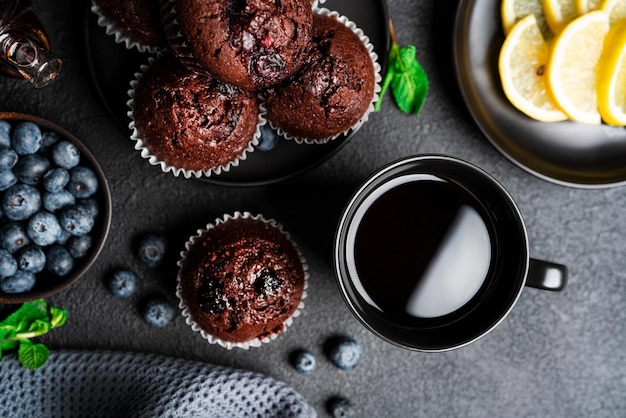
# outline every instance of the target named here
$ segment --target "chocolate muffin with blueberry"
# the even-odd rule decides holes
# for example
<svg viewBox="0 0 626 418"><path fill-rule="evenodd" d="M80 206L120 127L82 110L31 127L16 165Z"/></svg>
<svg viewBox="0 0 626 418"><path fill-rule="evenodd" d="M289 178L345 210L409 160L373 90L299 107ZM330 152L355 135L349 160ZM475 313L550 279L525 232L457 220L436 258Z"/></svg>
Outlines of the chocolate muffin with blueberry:
<svg viewBox="0 0 626 418"><path fill-rule="evenodd" d="M99 17L98 24L105 27L108 34L115 36L117 42L124 42L128 48L135 47L141 51L149 51L154 52L167 44L165 33L160 17L159 1L155 0L92 0L92 11Z"/></svg>
<svg viewBox="0 0 626 418"><path fill-rule="evenodd" d="M311 38L312 16L311 0L170 0L170 11L164 7L163 18L169 44L177 56L187 65L196 70L206 71L214 77L245 89L257 89L278 83L293 74L301 65Z"/></svg>
<svg viewBox="0 0 626 418"><path fill-rule="evenodd" d="M292 317L302 306L306 281L306 267L299 252L290 238L275 221L245 213L236 213L234 217L225 217L208 226L187 242L186 250L179 264L178 295L186 309L182 313L188 317L188 322L204 334L205 338L229 348L236 346L247 348L266 342L285 330Z"/></svg>
<svg viewBox="0 0 626 418"><path fill-rule="evenodd" d="M375 63L376 55L372 54L366 45L366 38L359 35L346 19L324 8L313 16L313 34L312 47L308 61L298 72L284 82L270 88L266 92L267 119L287 136L305 142L324 142L350 130L358 128L373 108L379 79L379 65Z"/></svg>
<svg viewBox="0 0 626 418"><path fill-rule="evenodd" d="M132 138L137 141L136 148L142 151L142 155L152 163L161 165L164 172L172 171L176 175L201 177L228 170L252 151L260 135L259 125L264 123L256 94L241 89L187 69L171 55L163 55L152 61L132 84L130 107Z"/></svg>

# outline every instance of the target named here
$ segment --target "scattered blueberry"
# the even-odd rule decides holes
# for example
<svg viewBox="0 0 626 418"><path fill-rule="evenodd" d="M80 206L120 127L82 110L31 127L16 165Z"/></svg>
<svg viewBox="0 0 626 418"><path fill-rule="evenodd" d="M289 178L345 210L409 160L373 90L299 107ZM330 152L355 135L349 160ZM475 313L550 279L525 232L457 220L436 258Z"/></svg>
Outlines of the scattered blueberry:
<svg viewBox="0 0 626 418"><path fill-rule="evenodd" d="M125 269L118 269L112 273L107 282L108 288L114 296L121 298L128 298L134 295L138 289L139 283L137 275L132 271Z"/></svg>
<svg viewBox="0 0 626 418"><path fill-rule="evenodd" d="M332 397L327 403L327 409L329 414L334 418L346 418L354 416L354 411L350 403L347 399L339 397Z"/></svg>
<svg viewBox="0 0 626 418"><path fill-rule="evenodd" d="M9 147L11 147L11 134L12 128L10 123L6 121L2 120L0 120L0 146Z"/></svg>
<svg viewBox="0 0 626 418"><path fill-rule="evenodd" d="M58 166L69 170L77 166L80 162L80 151L75 145L65 139L53 145L51 152L52 161Z"/></svg>
<svg viewBox="0 0 626 418"><path fill-rule="evenodd" d="M14 275L18 268L18 263L11 253L5 249L1 248L0 251L0 277L9 277Z"/></svg>
<svg viewBox="0 0 626 418"><path fill-rule="evenodd" d="M167 244L167 238L161 235L154 233L149 233L140 240L138 247L138 257L143 264L149 267L158 267L163 261L165 255Z"/></svg>
<svg viewBox="0 0 626 418"><path fill-rule="evenodd" d="M29 238L36 244L40 246L47 246L56 243L61 232L61 227L57 218L53 213L42 211L33 215L28 221L26 227L26 232Z"/></svg>
<svg viewBox="0 0 626 418"><path fill-rule="evenodd" d="M11 148L3 146L0 146L0 171L8 170L13 168L17 162L19 157L15 151Z"/></svg>
<svg viewBox="0 0 626 418"><path fill-rule="evenodd" d="M161 328L166 326L174 318L175 312L174 308L168 301L161 297L154 297L148 301L143 308L143 316L145 321L150 325Z"/></svg>
<svg viewBox="0 0 626 418"><path fill-rule="evenodd" d="M67 206L61 209L59 215L59 220L62 227L73 235L83 235L89 233L93 227L95 220L87 208L79 204L74 204L76 205Z"/></svg>
<svg viewBox="0 0 626 418"><path fill-rule="evenodd" d="M74 266L74 260L67 249L63 246L55 243L54 245L47 247L46 257L47 261L47 270L58 276L65 276L70 273Z"/></svg>
<svg viewBox="0 0 626 418"><path fill-rule="evenodd" d="M316 359L314 355L310 352L305 350L298 350L292 354L291 359L292 364L298 373L305 375L309 375L315 370L316 366Z"/></svg>
<svg viewBox="0 0 626 418"><path fill-rule="evenodd" d="M353 370L359 363L362 356L362 346L354 339L347 337L337 337L330 340L327 345L327 352L329 359L334 365L343 370Z"/></svg>
<svg viewBox="0 0 626 418"><path fill-rule="evenodd" d="M70 171L70 179L67 188L76 198L87 198L92 196L98 189L98 178L94 171L87 167L79 166Z"/></svg>
<svg viewBox="0 0 626 418"><path fill-rule="evenodd" d="M2 225L0 228L0 247L5 249L13 254L30 243L30 241L24 228L21 223L11 222Z"/></svg>
<svg viewBox="0 0 626 418"><path fill-rule="evenodd" d="M2 191L6 190L17 183L18 180L13 171L9 169L9 170L0 171L0 191Z"/></svg>
<svg viewBox="0 0 626 418"><path fill-rule="evenodd" d="M67 241L67 245L66 246L71 255L76 259L82 258L87 255L88 252L92 245L93 240L91 236L92 235L71 236L71 234Z"/></svg>
<svg viewBox="0 0 626 418"><path fill-rule="evenodd" d="M45 189L49 192L55 193L61 191L68 183L70 179L70 175L67 169L59 167L50 170L44 175L43 180L43 184Z"/></svg>
<svg viewBox="0 0 626 418"><path fill-rule="evenodd" d="M17 262L20 270L21 270L33 273L37 273L42 272L46 265L46 257L44 252L39 246L33 245L29 245L21 250L17 258Z"/></svg>
<svg viewBox="0 0 626 418"><path fill-rule="evenodd" d="M41 196L39 191L34 187L30 185L17 183L5 191L1 203L1 210L10 220L24 220L30 217L40 209L41 205Z"/></svg>
<svg viewBox="0 0 626 418"><path fill-rule="evenodd" d="M21 270L18 269L13 276L8 277L0 278L0 290L6 293L23 293L32 290L34 286L36 281L35 276L33 273Z"/></svg>
<svg viewBox="0 0 626 418"><path fill-rule="evenodd" d="M46 173L50 170L51 166L50 162L47 158L40 154L31 154L20 158L13 169L13 171L19 181L25 184L36 185L40 183Z"/></svg>
<svg viewBox="0 0 626 418"><path fill-rule="evenodd" d="M68 190L63 189L53 193L48 192L44 193L42 197L42 201L43 207L47 210L51 212L56 212L64 207L76 204L76 199Z"/></svg>
<svg viewBox="0 0 626 418"><path fill-rule="evenodd" d="M261 137L259 143L256 148L261 151L268 151L272 149L276 146L278 140L278 136L276 131L267 123L260 128L261 133Z"/></svg>
<svg viewBox="0 0 626 418"><path fill-rule="evenodd" d="M42 142L42 134L38 125L32 122L27 121L17 124L14 128L11 139L12 139L11 144L12 147L18 155L24 155L33 154L37 152L41 146Z"/></svg>

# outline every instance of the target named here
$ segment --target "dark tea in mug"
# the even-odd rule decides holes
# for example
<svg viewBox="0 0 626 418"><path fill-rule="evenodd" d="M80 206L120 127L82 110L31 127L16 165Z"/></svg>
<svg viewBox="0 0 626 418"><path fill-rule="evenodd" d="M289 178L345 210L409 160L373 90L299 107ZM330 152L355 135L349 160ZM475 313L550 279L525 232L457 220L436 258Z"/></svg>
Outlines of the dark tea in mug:
<svg viewBox="0 0 626 418"><path fill-rule="evenodd" d="M485 171L469 163L452 157L439 155L424 155L410 157L391 163L374 173L355 193L346 206L338 225L334 247L334 263L337 282L344 299L355 316L372 332L386 341L408 349L431 352L438 352L461 347L482 337L501 322L514 306L525 285L547 290L561 290L565 286L567 270L565 266L529 257L527 232L518 207L504 187Z"/></svg>
<svg viewBox="0 0 626 418"><path fill-rule="evenodd" d="M470 191L453 179L441 175L423 174L408 174L391 180L369 195L355 213L347 238L347 248L354 250L347 254L348 265L355 289L371 308L401 326L427 326L442 320L449 321L464 314L470 301L480 298L489 286L489 279L493 273L491 265L496 258L496 244L493 223L487 209Z"/></svg>

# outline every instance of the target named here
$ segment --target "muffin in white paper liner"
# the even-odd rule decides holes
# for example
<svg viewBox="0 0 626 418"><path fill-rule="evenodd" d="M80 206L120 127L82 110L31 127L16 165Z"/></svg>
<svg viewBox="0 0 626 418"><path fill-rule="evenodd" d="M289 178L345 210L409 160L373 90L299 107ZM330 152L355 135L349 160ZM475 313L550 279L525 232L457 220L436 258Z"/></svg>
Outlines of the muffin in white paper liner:
<svg viewBox="0 0 626 418"><path fill-rule="evenodd" d="M201 170L195 170L174 166L165 162L149 150L139 132L134 118L135 100L135 88L151 65L158 60L166 56L165 53L160 53L155 57L149 57L147 64L141 65L139 71L135 73L135 79L130 82L130 88L128 91L129 100L127 102L128 110L127 114L130 119L129 126L132 132L130 137L135 143L134 148L139 151L142 157L148 160L149 164L159 166L163 172L172 174L177 177L182 175L186 179L208 177L219 175L223 172L228 172L231 168L236 167L247 158L248 154L254 151L260 140L262 134L261 127L266 124L266 111L262 97L258 97L258 112L256 129L249 142L246 148L242 150L240 154L227 163L214 167Z"/></svg>
<svg viewBox="0 0 626 418"><path fill-rule="evenodd" d="M246 349L253 347L257 347L270 342L286 331L292 324L294 318L298 317L301 313L305 305L303 301L307 295L308 281L309 275L306 261L296 244L292 239L289 233L285 231L280 223L273 219L266 219L261 214L253 215L249 212L241 212L237 211L232 215L227 214L211 223L207 224L205 228L197 230L196 234L190 237L185 244L185 250L181 251L179 260L177 264L179 268L177 279L177 283L176 294L179 300L179 306L187 324L191 327L193 331L199 332L203 338L212 344L217 344L227 349L237 348ZM266 223L274 228L286 238L290 242L298 256L301 265L304 279L302 295L295 310L283 323L282 329L265 336L256 338L243 342L226 341L215 336L206 331L195 321L191 312L187 305L183 292L182 277L183 268L190 251L195 244L199 243L202 238L215 227L219 225L237 219L250 219Z"/></svg>
<svg viewBox="0 0 626 418"><path fill-rule="evenodd" d="M358 121L346 130L325 138L305 138L290 134L268 119L269 124L279 135L288 140L293 140L299 144L323 144L336 139L342 136L346 136L357 131L369 118L370 114L375 110L375 105L379 99L379 94L381 90L382 75L381 74L381 67L378 61L378 55L374 51L374 46L367 35L355 23L336 11L332 11L328 9L314 6L313 13L324 15L335 18L339 22L343 24L354 32L364 44L371 58L374 71L374 87L372 99L368 108ZM319 0L320 4L326 0Z"/></svg>
<svg viewBox="0 0 626 418"><path fill-rule="evenodd" d="M104 28L107 35L114 37L116 43L123 44L128 49L132 49L134 48L143 53L156 53L163 50L163 49L167 43L163 34L161 45L148 44L135 40L130 36L120 29L118 24L104 15L100 6L96 4L96 0L91 0L91 10L97 17L97 25Z"/></svg>

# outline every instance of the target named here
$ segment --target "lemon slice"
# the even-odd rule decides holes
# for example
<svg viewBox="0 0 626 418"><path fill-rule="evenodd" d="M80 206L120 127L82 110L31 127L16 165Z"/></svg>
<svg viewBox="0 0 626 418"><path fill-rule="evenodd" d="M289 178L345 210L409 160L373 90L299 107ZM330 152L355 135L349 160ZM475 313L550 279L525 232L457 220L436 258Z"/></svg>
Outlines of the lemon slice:
<svg viewBox="0 0 626 418"><path fill-rule="evenodd" d="M508 35L513 25L523 18L530 14L534 14L537 20L537 22L545 38L550 38L551 34L543 11L542 0L502 0L501 5L501 15L502 25L505 35Z"/></svg>
<svg viewBox="0 0 626 418"><path fill-rule="evenodd" d="M576 10L578 14L579 15L580 15L599 9L601 5L603 0L576 0Z"/></svg>
<svg viewBox="0 0 626 418"><path fill-rule="evenodd" d="M535 15L531 14L523 18L514 25L502 46L499 57L499 71L504 92L511 104L525 114L534 119L546 122L566 120L566 115L557 107L549 93L544 69L549 55L549 48L540 31Z"/></svg>
<svg viewBox="0 0 626 418"><path fill-rule="evenodd" d="M600 9L604 11L609 14L609 22L612 27L614 25L625 18L626 18L626 1L622 0L603 0L601 4Z"/></svg>
<svg viewBox="0 0 626 418"><path fill-rule="evenodd" d="M568 23L578 16L578 13L576 7L576 0L542 0L543 9L548 26L554 34L560 33L567 23Z"/></svg>
<svg viewBox="0 0 626 418"><path fill-rule="evenodd" d="M597 124L601 123L601 117L599 112L597 95L598 65L603 49L603 43L609 28L608 15L603 11L593 11L579 17L568 24L553 42L547 67L548 83L551 93L557 104L570 119L581 122Z"/></svg>
<svg viewBox="0 0 626 418"><path fill-rule="evenodd" d="M626 125L626 20L623 20L610 30L605 41L604 52L599 64L599 77L597 90L598 98L599 110L603 120L608 124L621 126Z"/></svg>

